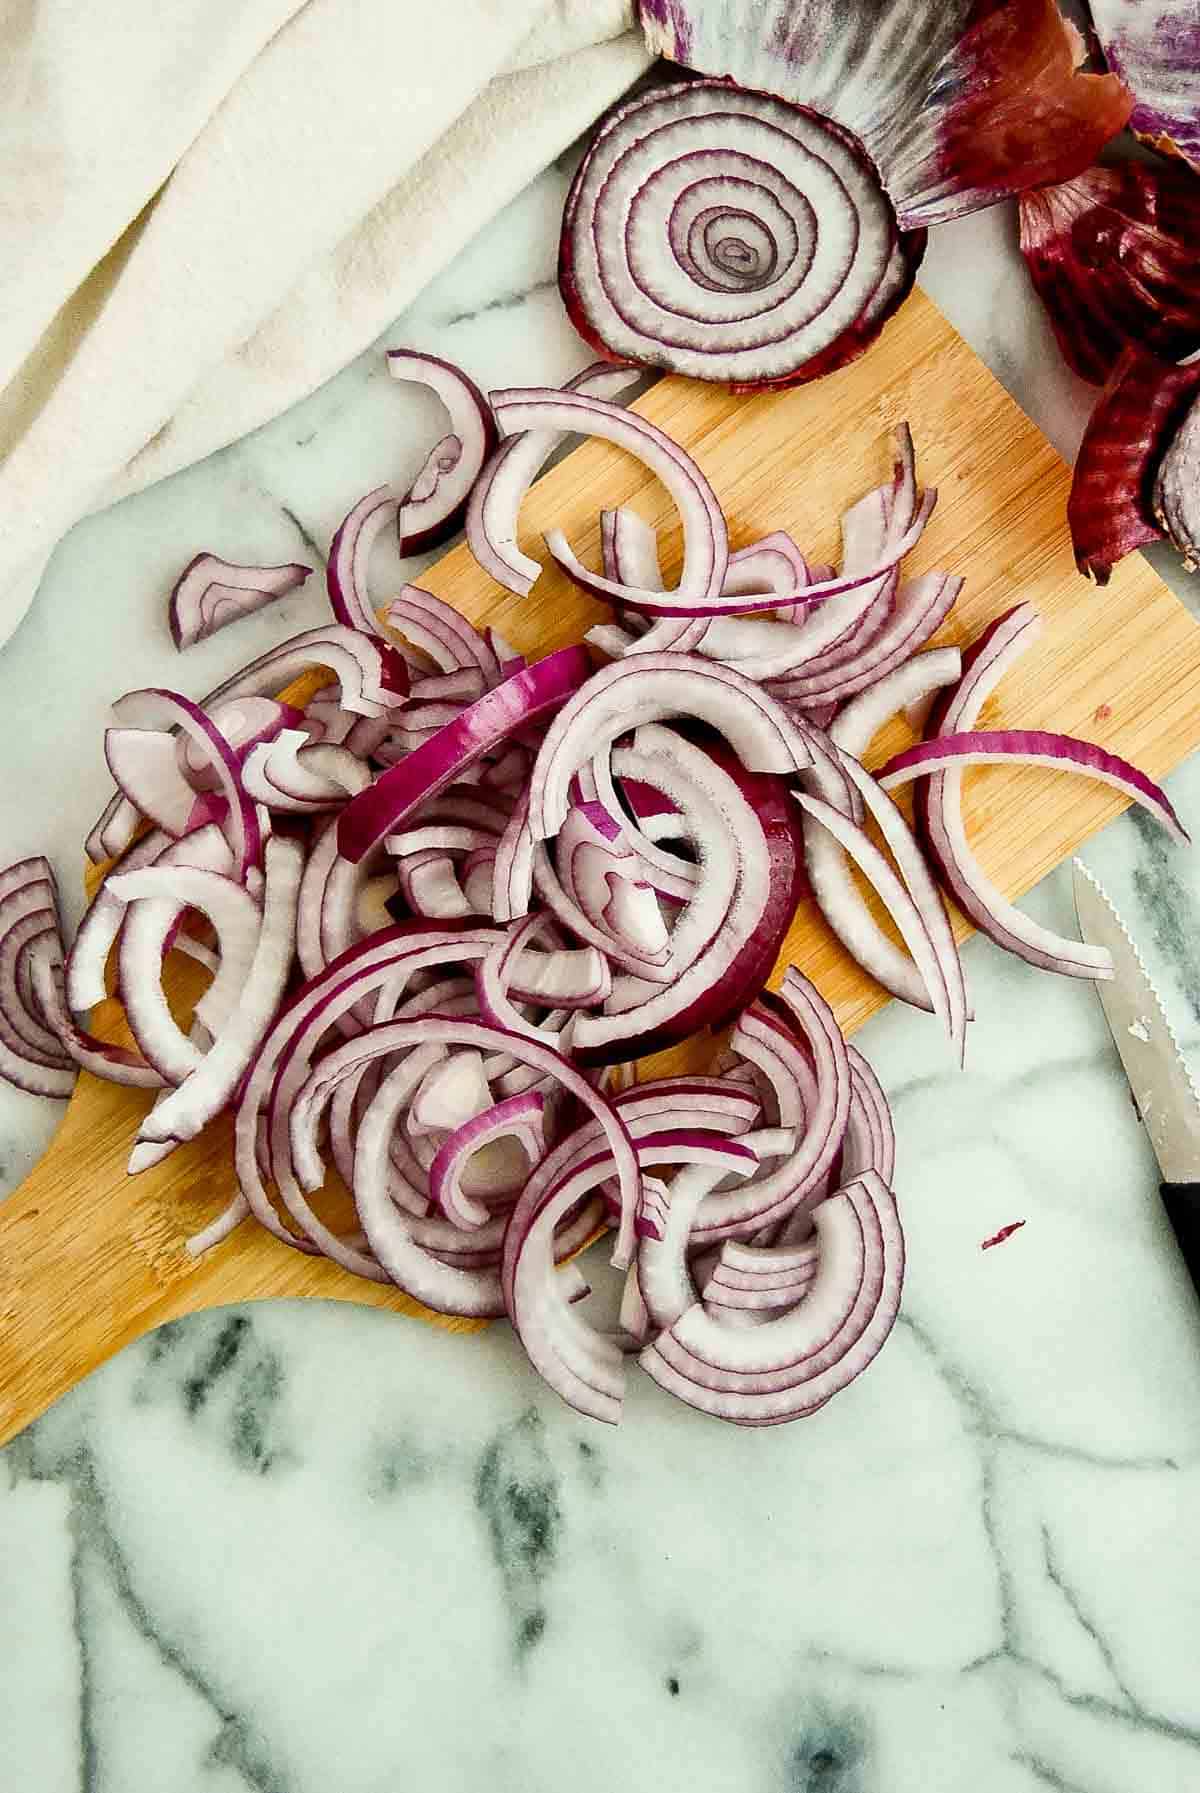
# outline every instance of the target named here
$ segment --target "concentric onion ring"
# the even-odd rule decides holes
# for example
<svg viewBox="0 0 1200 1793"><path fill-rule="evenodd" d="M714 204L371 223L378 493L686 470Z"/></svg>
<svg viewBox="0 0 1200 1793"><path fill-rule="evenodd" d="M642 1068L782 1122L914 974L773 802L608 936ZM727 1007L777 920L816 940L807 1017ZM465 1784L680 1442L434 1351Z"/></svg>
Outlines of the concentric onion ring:
<svg viewBox="0 0 1200 1793"><path fill-rule="evenodd" d="M805 108L714 79L659 89L616 110L601 128L575 179L565 213L558 272L563 297L576 328L599 352L705 379L753 387L812 377L867 345L908 285L897 277L905 258L893 208L870 158L852 133Z"/></svg>

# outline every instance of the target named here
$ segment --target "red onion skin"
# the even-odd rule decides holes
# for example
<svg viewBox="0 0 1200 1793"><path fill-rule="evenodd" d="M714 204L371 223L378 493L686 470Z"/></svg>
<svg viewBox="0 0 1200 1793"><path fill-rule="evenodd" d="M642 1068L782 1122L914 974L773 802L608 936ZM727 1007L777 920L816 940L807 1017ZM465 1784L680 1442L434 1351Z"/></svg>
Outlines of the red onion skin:
<svg viewBox="0 0 1200 1793"><path fill-rule="evenodd" d="M1114 565L1131 551L1163 538L1153 511L1153 483L1162 457L1200 387L1200 364L1176 368L1130 346L1117 361L1086 428L1075 465L1067 511L1077 566L1100 585L1106 585Z"/></svg>
<svg viewBox="0 0 1200 1793"><path fill-rule="evenodd" d="M1084 380L1103 386L1126 347L1132 346L1172 362L1200 346L1200 286L1198 282L1197 238L1200 231L1200 186L1192 174L1178 165L1128 161L1112 166L1097 165L1071 181L1022 193L1020 204L1020 247L1066 363Z"/></svg>

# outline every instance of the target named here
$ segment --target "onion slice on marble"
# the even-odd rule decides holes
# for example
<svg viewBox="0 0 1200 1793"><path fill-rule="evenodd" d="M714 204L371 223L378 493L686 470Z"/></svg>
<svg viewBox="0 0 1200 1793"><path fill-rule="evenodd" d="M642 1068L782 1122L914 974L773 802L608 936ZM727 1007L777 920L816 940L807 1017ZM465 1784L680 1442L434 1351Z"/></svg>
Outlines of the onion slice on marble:
<svg viewBox="0 0 1200 1793"><path fill-rule="evenodd" d="M183 650L299 588L311 574L313 568L297 563L272 566L241 565L207 552L196 555L183 570L170 594L167 617L176 649Z"/></svg>

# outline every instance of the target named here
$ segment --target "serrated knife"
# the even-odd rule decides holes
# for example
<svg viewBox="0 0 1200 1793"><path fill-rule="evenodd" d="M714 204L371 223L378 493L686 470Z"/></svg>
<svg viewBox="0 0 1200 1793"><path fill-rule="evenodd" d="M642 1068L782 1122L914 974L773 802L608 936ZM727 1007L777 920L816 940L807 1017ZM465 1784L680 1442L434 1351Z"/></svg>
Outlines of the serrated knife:
<svg viewBox="0 0 1200 1793"><path fill-rule="evenodd" d="M1107 948L1113 959L1113 978L1096 982L1096 988L1138 1112L1157 1159L1162 1177L1161 1196L1194 1285L1200 1294L1200 1096L1134 940L1099 881L1077 858L1073 863L1074 898L1081 935L1086 942Z"/></svg>

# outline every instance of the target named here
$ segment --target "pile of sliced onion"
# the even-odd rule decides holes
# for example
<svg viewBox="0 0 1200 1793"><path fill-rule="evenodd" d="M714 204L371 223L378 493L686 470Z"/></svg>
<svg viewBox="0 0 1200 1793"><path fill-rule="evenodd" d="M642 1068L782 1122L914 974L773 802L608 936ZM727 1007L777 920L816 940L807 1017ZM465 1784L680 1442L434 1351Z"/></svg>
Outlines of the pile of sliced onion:
<svg viewBox="0 0 1200 1793"><path fill-rule="evenodd" d="M191 1247L210 1250L250 1216L284 1245L403 1291L439 1314L510 1319L535 1367L581 1413L618 1418L628 1356L687 1404L743 1425L771 1424L813 1412L871 1362L897 1313L905 1254L892 1186L896 1141L885 1095L818 990L792 966L766 989L808 884L831 928L884 986L938 1018L961 1055L971 1012L943 886L984 930L1032 962L1076 976L1105 976L1105 959L1032 927L989 884L968 848L959 799L964 770L976 764L1045 763L1106 780L1184 837L1165 794L1111 753L1055 734L977 730L980 706L1037 630L1029 605L1010 612L969 649L925 648L958 594L952 574L902 575L932 510L903 428L890 475L844 514L841 569L818 567L782 533L732 550L718 499L686 451L582 377L571 391L492 394L503 442L466 500L485 564L523 580L514 552L520 499L536 466L563 431L600 435L640 454L674 494L685 528L679 582L665 585L653 532L628 509L605 516L602 569L586 569L561 537L550 547L579 583L615 608L601 670L581 643L531 661L430 593L408 585L378 618L367 600L366 556L397 504L381 487L352 509L330 560L334 622L291 639L198 701L156 688L121 697L103 747L118 788L88 847L113 858L66 952L49 867L29 859L0 876L0 1075L35 1094L66 1095L78 1070L154 1092L131 1147L131 1174L158 1164L226 1111L234 1114L236 1196ZM578 1252L609 1227L625 1291L615 1332L591 1323ZM872 776L862 764L882 723L933 698L924 740ZM652 1052L730 1027L711 1075L646 1075ZM90 1012L112 997L133 1045L111 1045ZM887 790L915 778L922 786L915 834ZM182 1011L164 967L192 961L192 1007ZM879 927L851 867L876 888L901 942ZM350 1218L321 1193L331 1178L353 1198ZM277 696L291 674L316 669L299 694Z"/></svg>

